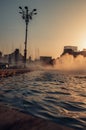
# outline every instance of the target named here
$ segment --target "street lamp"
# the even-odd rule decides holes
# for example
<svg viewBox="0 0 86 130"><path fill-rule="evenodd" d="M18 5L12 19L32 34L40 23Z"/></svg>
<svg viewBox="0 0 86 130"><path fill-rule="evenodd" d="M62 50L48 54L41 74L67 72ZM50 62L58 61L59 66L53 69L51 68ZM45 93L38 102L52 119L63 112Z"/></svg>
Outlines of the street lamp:
<svg viewBox="0 0 86 130"><path fill-rule="evenodd" d="M25 36L25 41L24 45L25 43L24 56L24 64L26 67L26 63L27 53L27 38L28 28L28 24L31 19L32 21L32 16L37 14L36 10L37 11L36 9L33 9L30 13L27 6L24 7L24 10L20 5L19 8L21 11L19 12L22 16L22 19L25 20L26 27Z"/></svg>

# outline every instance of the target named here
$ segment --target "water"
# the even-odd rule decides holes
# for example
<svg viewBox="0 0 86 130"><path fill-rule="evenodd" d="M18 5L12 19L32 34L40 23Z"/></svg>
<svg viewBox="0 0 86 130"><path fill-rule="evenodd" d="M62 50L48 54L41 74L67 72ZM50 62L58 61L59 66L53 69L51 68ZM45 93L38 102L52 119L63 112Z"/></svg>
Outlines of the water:
<svg viewBox="0 0 86 130"><path fill-rule="evenodd" d="M77 72L73 73L66 72L62 72L55 70L44 70L40 71L35 71L25 74L11 77L5 78L0 79L0 102L3 102L24 112L39 117L49 120L51 120L60 124L68 126L74 128L78 130L85 130L86 128L86 77L85 73L81 73Z"/></svg>

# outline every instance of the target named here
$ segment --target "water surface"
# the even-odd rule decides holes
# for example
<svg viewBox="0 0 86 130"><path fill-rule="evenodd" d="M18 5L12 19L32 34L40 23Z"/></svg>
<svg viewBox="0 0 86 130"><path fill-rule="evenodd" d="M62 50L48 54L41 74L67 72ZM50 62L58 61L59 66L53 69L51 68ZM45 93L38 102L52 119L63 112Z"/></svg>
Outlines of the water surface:
<svg viewBox="0 0 86 130"><path fill-rule="evenodd" d="M78 130L85 130L86 128L86 75L83 73L74 72L76 73L65 72L61 72L56 70L43 70L41 71L34 71L26 74L5 78L0 79L0 101L6 103L10 106L14 107L20 110L29 114L49 120L51 120L60 124L68 126L74 128Z"/></svg>

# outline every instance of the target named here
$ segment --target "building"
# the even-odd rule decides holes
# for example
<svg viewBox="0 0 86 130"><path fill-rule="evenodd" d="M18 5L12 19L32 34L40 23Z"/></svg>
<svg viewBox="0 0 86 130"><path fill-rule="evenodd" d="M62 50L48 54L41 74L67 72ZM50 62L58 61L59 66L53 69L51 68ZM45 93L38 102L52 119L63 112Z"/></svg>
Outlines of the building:
<svg viewBox="0 0 86 130"><path fill-rule="evenodd" d="M81 55L85 57L86 57L86 49L81 50L83 51L78 51L78 47L76 46L64 46L64 49L62 54L60 55L62 56L66 54L73 55L75 57L79 56L77 55Z"/></svg>
<svg viewBox="0 0 86 130"><path fill-rule="evenodd" d="M64 51L73 50L71 51L77 52L78 51L78 47L76 46L64 46Z"/></svg>
<svg viewBox="0 0 86 130"><path fill-rule="evenodd" d="M82 55L85 57L86 57L86 49L84 49L79 53Z"/></svg>
<svg viewBox="0 0 86 130"><path fill-rule="evenodd" d="M51 56L40 56L40 62L44 65L54 65L56 61L54 58L53 60Z"/></svg>
<svg viewBox="0 0 86 130"><path fill-rule="evenodd" d="M0 60L3 64L4 63L14 64L16 64L14 65L19 64L23 62L23 57L19 50L20 49L15 49L14 52L13 52L9 54L5 54L2 58L2 60Z"/></svg>
<svg viewBox="0 0 86 130"><path fill-rule="evenodd" d="M40 59L41 63L46 64L50 64L50 63L52 59L52 57L50 56L40 56Z"/></svg>
<svg viewBox="0 0 86 130"><path fill-rule="evenodd" d="M15 49L15 51L13 53L9 54L8 60L9 64L17 64L22 62L23 61L23 57L19 51L19 49Z"/></svg>

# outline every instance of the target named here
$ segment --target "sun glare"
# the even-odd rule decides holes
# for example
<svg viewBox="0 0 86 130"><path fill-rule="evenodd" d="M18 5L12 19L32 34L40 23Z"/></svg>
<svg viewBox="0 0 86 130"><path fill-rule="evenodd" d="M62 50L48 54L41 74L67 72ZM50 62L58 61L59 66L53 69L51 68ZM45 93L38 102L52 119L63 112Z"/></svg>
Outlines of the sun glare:
<svg viewBox="0 0 86 130"><path fill-rule="evenodd" d="M82 44L83 49L86 49L86 39L84 40L83 40L81 44Z"/></svg>
<svg viewBox="0 0 86 130"><path fill-rule="evenodd" d="M80 49L83 50L81 49L86 49L86 38L85 36L82 40L81 38L80 45Z"/></svg>

